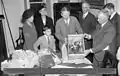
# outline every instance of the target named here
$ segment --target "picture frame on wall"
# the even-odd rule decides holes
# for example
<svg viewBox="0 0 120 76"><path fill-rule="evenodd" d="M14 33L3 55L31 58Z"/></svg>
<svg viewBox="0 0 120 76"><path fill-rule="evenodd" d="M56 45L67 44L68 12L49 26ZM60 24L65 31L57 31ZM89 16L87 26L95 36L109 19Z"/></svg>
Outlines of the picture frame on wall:
<svg viewBox="0 0 120 76"><path fill-rule="evenodd" d="M101 9L105 4L105 0L86 0L91 6L92 9Z"/></svg>
<svg viewBox="0 0 120 76"><path fill-rule="evenodd" d="M58 2L67 3L65 2L70 2L70 0L58 0Z"/></svg>
<svg viewBox="0 0 120 76"><path fill-rule="evenodd" d="M45 0L28 0L31 2L43 2Z"/></svg>
<svg viewBox="0 0 120 76"><path fill-rule="evenodd" d="M105 2L104 0L86 0L90 5L103 6Z"/></svg>

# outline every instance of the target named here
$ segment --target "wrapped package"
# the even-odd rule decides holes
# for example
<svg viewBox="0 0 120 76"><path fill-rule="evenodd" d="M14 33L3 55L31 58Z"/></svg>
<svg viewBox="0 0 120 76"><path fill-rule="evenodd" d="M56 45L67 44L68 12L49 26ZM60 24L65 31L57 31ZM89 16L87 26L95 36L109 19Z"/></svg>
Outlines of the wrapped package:
<svg viewBox="0 0 120 76"><path fill-rule="evenodd" d="M36 64L37 66L39 62L38 61L39 58L37 54L30 50L25 50L27 51L23 50L16 50L12 53L11 57L12 55L12 59L8 61L8 60L3 61L1 64L1 69L3 70L5 68L33 68Z"/></svg>

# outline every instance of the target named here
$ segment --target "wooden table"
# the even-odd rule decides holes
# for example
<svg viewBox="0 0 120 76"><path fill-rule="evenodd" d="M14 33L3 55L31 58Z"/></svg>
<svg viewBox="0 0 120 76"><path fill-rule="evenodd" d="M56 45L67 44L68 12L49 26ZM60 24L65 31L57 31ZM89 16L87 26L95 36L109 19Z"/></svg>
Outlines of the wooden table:
<svg viewBox="0 0 120 76"><path fill-rule="evenodd" d="M4 71L5 74L19 74L32 75L36 75L51 74L96 74L94 75L99 74L116 74L116 69L114 68L42 68L38 67L40 68L5 68Z"/></svg>
<svg viewBox="0 0 120 76"><path fill-rule="evenodd" d="M91 73L91 75L102 74L116 74L116 69L114 68L98 68L94 67L91 63L90 65L91 61L90 63L89 60L85 59L84 58L83 63L80 63L78 64L70 62L71 63L63 63L56 66L54 66L51 68L40 68L42 67L34 68L4 68L4 73L7 74L12 75L19 74L23 74L29 76L30 75L34 75L32 76L37 75L41 76L39 75L50 74L86 74L90 75ZM81 62L83 61L79 61L77 62ZM84 62L85 60L85 64ZM90 64L87 64L88 63ZM60 66L62 67L59 67Z"/></svg>

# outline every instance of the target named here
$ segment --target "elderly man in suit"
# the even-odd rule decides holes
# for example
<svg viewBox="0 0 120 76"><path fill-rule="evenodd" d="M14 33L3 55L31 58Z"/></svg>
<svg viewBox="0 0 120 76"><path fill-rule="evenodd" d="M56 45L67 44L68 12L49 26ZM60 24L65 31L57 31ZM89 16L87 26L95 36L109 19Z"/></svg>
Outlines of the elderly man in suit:
<svg viewBox="0 0 120 76"><path fill-rule="evenodd" d="M115 31L116 29L116 34L114 39L111 45L110 46L110 53L111 55L106 57L106 59L104 61L105 63L108 57L108 60L109 58L112 63L112 66L110 67L116 68L117 66L116 54L119 46L120 46L120 39L119 41L120 37L120 16L116 11L115 13L115 8L113 3L108 3L103 7L104 11L105 9L107 13L108 11L109 17L110 15L109 20L110 20L113 25L114 23ZM112 54L114 56L111 56Z"/></svg>
<svg viewBox="0 0 120 76"><path fill-rule="evenodd" d="M84 13L80 14L79 19L79 21L83 30L83 32L91 35L93 32L94 31L95 31L97 23L97 21L94 15L89 12L90 8L90 6L87 2L83 2L82 5L82 12ZM92 39L88 40L89 39L85 39L85 49L88 49L92 47ZM93 54L90 53L88 56L86 56L92 63L93 61Z"/></svg>
<svg viewBox="0 0 120 76"><path fill-rule="evenodd" d="M112 23L108 20L109 16L108 15L105 11L101 11L98 15L98 21L100 25L100 27L96 29L92 35L85 34L85 37L89 39L93 38L91 39L93 39L93 48L89 49L84 51L86 55L90 53L94 53L95 55L93 61L94 65L98 67L101 67L102 65L101 61L102 63L104 56L106 50L109 50L109 46L112 42L115 36L115 34L116 32L114 27Z"/></svg>
<svg viewBox="0 0 120 76"><path fill-rule="evenodd" d="M70 34L82 34L83 33L79 23L77 19L75 17L71 16L70 15L70 10L68 6L64 6L61 10L61 14L62 18L61 18L57 21L55 29L56 33L55 34L59 41L60 47L60 49L62 45L66 42L67 42L67 36Z"/></svg>
<svg viewBox="0 0 120 76"><path fill-rule="evenodd" d="M94 15L89 12L90 8L90 6L87 2L83 2L82 5L82 10L83 14L80 15L79 20L80 18L80 23L84 33L91 34L93 33L94 30L95 32L97 21Z"/></svg>

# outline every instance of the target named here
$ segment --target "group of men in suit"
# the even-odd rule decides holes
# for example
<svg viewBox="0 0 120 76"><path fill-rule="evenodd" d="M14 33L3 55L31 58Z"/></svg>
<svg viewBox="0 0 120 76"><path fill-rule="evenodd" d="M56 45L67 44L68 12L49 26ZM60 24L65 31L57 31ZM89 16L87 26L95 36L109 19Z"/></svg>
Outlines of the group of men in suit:
<svg viewBox="0 0 120 76"><path fill-rule="evenodd" d="M68 42L66 40L67 35L70 34L76 34L76 31L78 34L82 34L84 33L86 39L85 40L85 54L87 55L86 57L98 67L105 67L104 64L107 60L110 60L112 64L111 68L112 67L115 67L117 61L116 60L116 53L117 49L119 46L119 33L120 28L119 19L120 17L114 9L114 5L111 3L106 4L102 10L99 13L97 18L92 14L89 12L90 6L88 3L84 2L83 4L82 2L82 12L83 14L79 17L80 19L79 24L75 17L71 16L70 15L70 9L69 11L66 7L62 7L67 9L61 9L61 14L62 18L59 19L56 23L55 30L56 30L55 34L56 36L63 45L64 42ZM66 22L70 22L68 24L67 26ZM66 16L67 14L67 18ZM117 14L117 18L116 16ZM111 15L111 19L110 17ZM97 19L98 17L98 21ZM81 27L78 27L79 26ZM106 57L107 56L109 57Z"/></svg>
<svg viewBox="0 0 120 76"><path fill-rule="evenodd" d="M82 28L84 33L90 34L93 38L92 37L93 41L93 46L89 46L91 44L90 41L87 40L87 45L86 49L89 49L92 47L92 51L92 52L91 51L91 50L88 52L91 52L87 56L88 59L95 61L97 60L97 63L94 64L100 63L97 65L100 67L106 67L108 59L111 63L111 66L109 67L117 68L117 64L116 55L118 48L120 45L120 40L119 42L120 34L120 24L119 19L120 21L120 16L116 11L115 13L115 8L113 4L112 3L108 3L103 7L102 11L104 15L101 15L101 13L99 13L97 18L99 19L97 20L93 17L95 16L91 16L90 18L90 14L87 14L87 15L84 19L83 21L81 20L79 20L83 22L81 22L79 23L83 23L80 25L84 28ZM88 6L88 10L87 13L89 10L89 4L87 3L83 3L82 5L83 13L83 17L84 15L85 5ZM93 58L93 54L90 54L94 52L94 51L98 51L96 50L100 51L101 50L102 52L94 53L94 56ZM104 17L105 14L108 17ZM96 25L99 23L101 25ZM102 53L103 51L104 50L105 50L104 53ZM104 23L105 21L106 23L105 25ZM98 23L95 22L98 21ZM101 27L102 24L103 27ZM100 28L101 30L98 29ZM86 31L85 29L86 27ZM86 8L87 10L87 7ZM104 24L104 27L103 25Z"/></svg>
<svg viewBox="0 0 120 76"><path fill-rule="evenodd" d="M116 31L115 38L113 40L112 44L110 46L110 54L109 53L110 56L106 58L110 58L110 60L112 63L112 67L117 67L116 63L117 65L116 54L120 45L120 39L119 41L120 35L120 16L116 11L115 13L115 8L113 4L111 3L106 4L103 8L103 9L107 10L105 11L108 12L109 17L109 21L113 24ZM105 63L107 59L105 59L104 61ZM105 55L105 57L107 56L109 55ZM110 55L111 53L113 55ZM108 54L107 52L106 54Z"/></svg>

